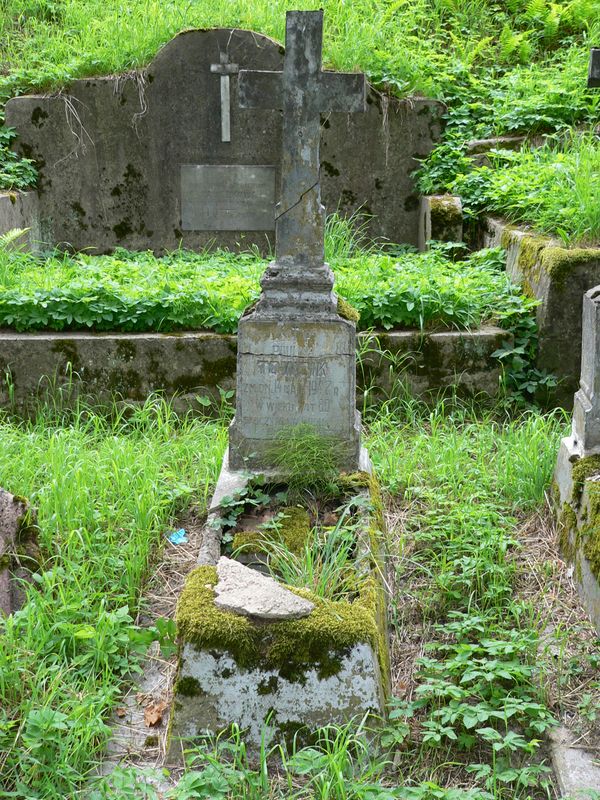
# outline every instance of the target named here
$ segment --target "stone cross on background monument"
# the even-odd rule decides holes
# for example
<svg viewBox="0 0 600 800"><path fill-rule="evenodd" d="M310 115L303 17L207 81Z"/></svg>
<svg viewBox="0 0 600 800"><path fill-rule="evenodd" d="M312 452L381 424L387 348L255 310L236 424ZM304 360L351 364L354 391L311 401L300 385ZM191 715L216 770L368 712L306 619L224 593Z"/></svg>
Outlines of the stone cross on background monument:
<svg viewBox="0 0 600 800"><path fill-rule="evenodd" d="M324 261L324 210L320 198L319 169L320 113L365 111L366 85L364 75L331 73L321 71L323 11L287 12L286 25L286 48L283 72L239 70L238 87L241 108L274 107L283 110L283 147L280 200L276 211L276 259L268 268L261 282L263 292L255 310L241 319L239 327L236 414L230 430L229 464L234 469L246 466L269 468L269 452L280 430L305 422L338 441L344 454L339 465L347 469L357 469L360 455L360 420L355 407L355 324L338 316L332 272Z"/></svg>
<svg viewBox="0 0 600 800"><path fill-rule="evenodd" d="M231 125L230 102L230 76L238 73L239 69L239 64L229 62L228 52L220 51L220 62L211 64L211 72L220 76L221 121L221 141L226 142L231 142Z"/></svg>

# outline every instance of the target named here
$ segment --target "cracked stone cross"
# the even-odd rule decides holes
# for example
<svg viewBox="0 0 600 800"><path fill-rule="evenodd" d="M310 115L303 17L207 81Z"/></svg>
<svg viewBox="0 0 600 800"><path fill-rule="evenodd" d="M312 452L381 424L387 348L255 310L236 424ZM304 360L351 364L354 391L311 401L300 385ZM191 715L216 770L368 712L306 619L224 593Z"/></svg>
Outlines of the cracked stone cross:
<svg viewBox="0 0 600 800"><path fill-rule="evenodd" d="M332 271L324 261L324 209L321 203L319 179L320 114L324 112L356 112L365 110L366 84L364 75L321 71L323 11L287 12L285 57L282 71L239 71L238 92L241 108L282 109L282 147L280 199L276 211L276 256L261 280L262 293L256 307L248 310L239 322L238 333L236 412L230 429L229 468L274 469L274 449L297 425L307 425L336 442L339 467L354 472L361 462L360 416L356 410L356 336L355 323L339 315Z"/></svg>
<svg viewBox="0 0 600 800"><path fill-rule="evenodd" d="M325 112L359 112L365 110L366 85L364 75L324 72L321 68L323 11L289 11L286 17L286 48L282 72L240 70L238 81L240 107L249 109L270 108L283 110L281 181L281 198L276 210L276 261L280 264L322 265L324 260L324 210L320 198L319 169L320 113Z"/></svg>

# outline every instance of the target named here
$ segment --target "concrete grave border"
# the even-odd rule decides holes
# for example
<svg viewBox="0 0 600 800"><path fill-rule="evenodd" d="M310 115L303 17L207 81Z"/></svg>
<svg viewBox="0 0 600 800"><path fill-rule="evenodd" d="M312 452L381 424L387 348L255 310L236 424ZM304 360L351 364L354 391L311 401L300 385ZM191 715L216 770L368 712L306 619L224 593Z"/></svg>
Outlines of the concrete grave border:
<svg viewBox="0 0 600 800"><path fill-rule="evenodd" d="M151 393L160 392L173 399L177 410L199 409L198 396L209 396L219 401L219 387L226 391L235 390L237 336L205 332L183 332L175 334L81 333L59 333L55 332L21 333L4 330L0 335L0 407L11 408L19 413L28 413L40 399L57 392L66 400L79 396L99 405L110 403L115 396L128 401L142 403ZM492 396L498 392L501 370L500 362L491 355L512 339L511 333L492 326L473 331L445 331L424 334L414 331L362 333L358 335L357 398L358 408L367 400L381 400L397 391L399 380L415 395L422 396L455 386L458 393L466 397L482 393Z"/></svg>
<svg viewBox="0 0 600 800"><path fill-rule="evenodd" d="M553 394L556 404L571 408L572 397L578 386L581 362L582 324L581 308L584 292L600 283L600 248L596 247L567 249L561 241L517 226L495 217L486 217L483 222L482 243L485 247L503 246L507 253L507 272L513 281L521 285L524 292L540 301L536 311L539 341L537 367L555 374L559 379L559 384Z"/></svg>

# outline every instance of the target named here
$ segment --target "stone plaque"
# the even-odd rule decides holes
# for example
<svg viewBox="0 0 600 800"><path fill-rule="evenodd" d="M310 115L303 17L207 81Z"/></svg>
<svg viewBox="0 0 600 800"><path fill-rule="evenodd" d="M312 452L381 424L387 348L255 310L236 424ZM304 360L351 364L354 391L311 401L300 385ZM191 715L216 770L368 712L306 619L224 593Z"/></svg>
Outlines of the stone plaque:
<svg viewBox="0 0 600 800"><path fill-rule="evenodd" d="M183 230L210 231L272 231L275 226L275 166L235 165L181 165L181 214Z"/></svg>

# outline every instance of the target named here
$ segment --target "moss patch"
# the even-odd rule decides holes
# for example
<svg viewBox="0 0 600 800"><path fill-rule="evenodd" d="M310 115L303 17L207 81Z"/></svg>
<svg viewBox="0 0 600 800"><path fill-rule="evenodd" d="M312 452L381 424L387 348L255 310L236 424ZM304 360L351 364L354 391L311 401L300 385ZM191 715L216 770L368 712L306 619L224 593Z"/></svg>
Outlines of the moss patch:
<svg viewBox="0 0 600 800"><path fill-rule="evenodd" d="M179 679L175 685L174 692L177 695L182 695L188 697L194 697L203 694L199 681L190 676L186 676Z"/></svg>
<svg viewBox="0 0 600 800"><path fill-rule="evenodd" d="M566 560L570 562L574 561L576 553L576 548L572 533L576 538L577 532L577 517L572 507L568 503L564 503L558 517L559 526L558 537L559 550Z"/></svg>
<svg viewBox="0 0 600 800"><path fill-rule="evenodd" d="M292 553L299 554L303 549L310 532L310 518L307 510L298 506L282 508L282 517L279 525L272 530L266 531L256 530L239 532L235 534L232 545L234 551L242 547L245 552L263 552L268 551L270 541L282 542Z"/></svg>
<svg viewBox="0 0 600 800"><path fill-rule="evenodd" d="M343 298L338 296L337 301L337 313L343 318L355 323L358 323L360 319L360 314L358 310L351 305L348 301Z"/></svg>
<svg viewBox="0 0 600 800"><path fill-rule="evenodd" d="M572 469L573 489L573 504L576 508L579 505L585 481L594 474L600 473L600 455L594 455L580 459L574 464Z"/></svg>
<svg viewBox="0 0 600 800"><path fill-rule="evenodd" d="M551 278L556 286L560 287L564 286L566 279L577 266L578 266L596 261L600 267L600 249L584 248L578 248L570 249L554 246L550 246L545 248L541 254L541 265Z"/></svg>

